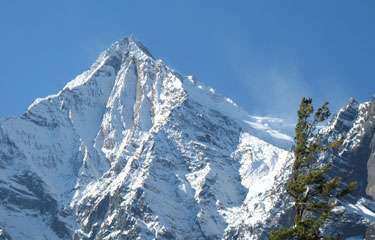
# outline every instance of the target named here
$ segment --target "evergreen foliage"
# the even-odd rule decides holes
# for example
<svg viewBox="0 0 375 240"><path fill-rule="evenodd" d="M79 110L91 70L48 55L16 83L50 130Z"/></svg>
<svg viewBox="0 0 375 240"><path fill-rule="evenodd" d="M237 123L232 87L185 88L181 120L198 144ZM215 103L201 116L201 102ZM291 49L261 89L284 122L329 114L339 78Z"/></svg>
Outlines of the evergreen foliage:
<svg viewBox="0 0 375 240"><path fill-rule="evenodd" d="M347 185L343 184L340 177L329 175L330 165L319 160L319 158L339 147L343 141L339 139L327 143L317 127L321 123L328 119L330 113L327 102L314 112L314 110L311 98L302 98L298 112L298 121L295 130L295 145L294 152L295 160L292 169L292 173L287 183L287 191L294 201L295 218L293 226L286 228L273 231L270 235L270 240L305 240L334 239L330 237L322 235L321 229L331 216L331 211L336 205L337 199L349 193L355 189L357 183L353 182Z"/></svg>

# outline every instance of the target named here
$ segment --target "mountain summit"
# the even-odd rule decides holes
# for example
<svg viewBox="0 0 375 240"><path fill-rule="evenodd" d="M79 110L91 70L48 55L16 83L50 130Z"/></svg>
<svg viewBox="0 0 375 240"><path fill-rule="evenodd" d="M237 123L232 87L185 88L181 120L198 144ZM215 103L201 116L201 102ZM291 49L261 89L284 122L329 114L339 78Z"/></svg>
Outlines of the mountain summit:
<svg viewBox="0 0 375 240"><path fill-rule="evenodd" d="M280 119L251 116L231 100L218 94L212 89L190 76L183 76L152 56L144 46L133 38L126 38L115 43L100 55L97 60L89 69L72 80L57 94L35 100L21 117L0 120L0 239L29 240L50 239L266 239L270 228L286 223L290 205L285 192L285 185L293 158L290 148L294 139L287 134ZM356 235L364 234L365 228L374 218L373 187L374 145L367 139L374 139L373 121L375 100L343 109L332 124L326 128L327 134L341 134L347 137L346 153L354 151L353 144L364 147L361 164L370 163L360 170L368 173L368 184L348 202L343 203L344 213L355 217ZM351 157L341 157L342 169L346 171L345 164ZM343 121L345 128L338 127L339 121ZM342 111L354 112L350 116Z"/></svg>

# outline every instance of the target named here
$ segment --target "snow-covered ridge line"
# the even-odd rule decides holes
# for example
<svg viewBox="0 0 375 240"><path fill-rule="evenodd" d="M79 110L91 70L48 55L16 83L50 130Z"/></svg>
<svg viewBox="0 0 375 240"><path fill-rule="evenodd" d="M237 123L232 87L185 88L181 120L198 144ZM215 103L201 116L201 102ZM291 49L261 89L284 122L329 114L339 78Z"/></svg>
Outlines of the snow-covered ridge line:
<svg viewBox="0 0 375 240"><path fill-rule="evenodd" d="M127 59L134 59L138 62L148 62L173 74L175 78L182 82L182 88L190 97L198 102L202 102L207 107L217 111L229 117L238 121L244 129L250 130L259 137L276 145L284 148L289 149L293 142L293 138L289 135L291 126L287 124L280 118L253 116L248 113L232 100L218 93L212 88L197 80L192 76L188 76L184 77L180 74L176 72L168 66L164 64L162 60L154 58L143 45L132 37L115 42L109 49L102 52L96 62L86 71L78 76L67 84L59 93L35 100L28 108L29 111L36 105L44 101L48 101L61 95L65 91L71 91L80 87L86 84L107 65L111 66L113 60L123 62Z"/></svg>
<svg viewBox="0 0 375 240"><path fill-rule="evenodd" d="M213 88L205 86L204 84L195 79L191 76L187 76L188 81L184 81L184 88L190 97L205 104L205 106L218 111L235 120L247 131L251 131L260 138L265 140L288 150L293 143L293 138L285 133L290 132L288 124L285 123L282 119L278 118L255 116L251 115L232 100L219 94ZM281 132L273 127L277 123L280 129L285 128L284 132Z"/></svg>

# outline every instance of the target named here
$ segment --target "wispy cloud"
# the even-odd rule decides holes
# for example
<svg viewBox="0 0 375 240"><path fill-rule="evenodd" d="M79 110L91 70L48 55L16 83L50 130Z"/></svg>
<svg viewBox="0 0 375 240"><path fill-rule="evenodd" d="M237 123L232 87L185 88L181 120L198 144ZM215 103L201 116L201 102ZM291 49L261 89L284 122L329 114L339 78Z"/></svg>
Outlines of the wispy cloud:
<svg viewBox="0 0 375 240"><path fill-rule="evenodd" d="M316 106L321 104L326 101L330 102L332 112L334 112L346 102L348 98L348 92L341 86L339 77L331 73L329 76L318 73L319 69L313 74L304 72L303 63L296 55L291 48L289 53L287 49L281 53L275 54L269 52L265 53L260 50L251 48L251 43L241 44L241 40L236 41L229 39L236 43L228 44L229 48L227 50L227 61L230 66L238 84L241 86L239 91L246 97L240 98L247 103L246 109L251 113L260 115L281 117L289 122L295 122L298 106L302 97L312 97ZM240 105L244 106L244 102L239 102ZM247 50L244 46L248 47Z"/></svg>
<svg viewBox="0 0 375 240"><path fill-rule="evenodd" d="M296 110L299 102L302 96L307 96L311 95L311 87L309 83L303 80L299 71L295 66L289 66L282 69L276 66L262 69L252 69L251 67L247 67L244 69L239 69L240 82L246 87L251 100L254 104L253 109L261 114L274 114L291 120L294 119Z"/></svg>

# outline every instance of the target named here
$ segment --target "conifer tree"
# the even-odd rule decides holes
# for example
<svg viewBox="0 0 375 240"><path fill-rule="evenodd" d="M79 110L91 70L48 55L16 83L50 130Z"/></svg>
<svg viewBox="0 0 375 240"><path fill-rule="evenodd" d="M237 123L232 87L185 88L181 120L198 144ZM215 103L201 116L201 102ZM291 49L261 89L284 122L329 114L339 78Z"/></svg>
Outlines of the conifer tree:
<svg viewBox="0 0 375 240"><path fill-rule="evenodd" d="M289 239L304 240L333 239L328 236L322 236L321 229L331 216L331 211L336 205L337 199L349 193L355 189L357 183L353 182L346 185L341 182L341 178L337 176L330 176L330 164L320 161L320 157L325 156L340 146L342 141L338 139L328 142L320 132L317 126L329 118L330 114L327 102L314 112L312 101L310 98L302 98L298 112L298 119L295 130L295 143L294 152L295 160L292 167L292 172L287 184L287 191L294 201L293 206L295 214L293 226L286 228L273 231L270 235L270 240L285 240Z"/></svg>

